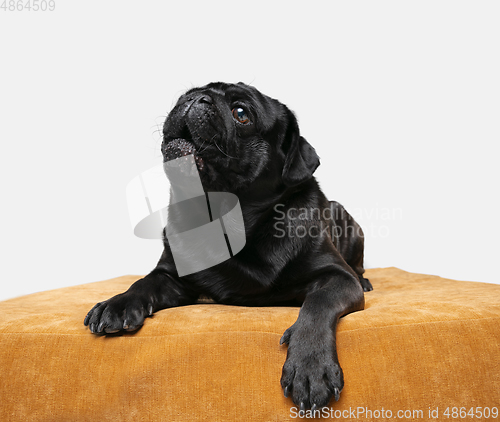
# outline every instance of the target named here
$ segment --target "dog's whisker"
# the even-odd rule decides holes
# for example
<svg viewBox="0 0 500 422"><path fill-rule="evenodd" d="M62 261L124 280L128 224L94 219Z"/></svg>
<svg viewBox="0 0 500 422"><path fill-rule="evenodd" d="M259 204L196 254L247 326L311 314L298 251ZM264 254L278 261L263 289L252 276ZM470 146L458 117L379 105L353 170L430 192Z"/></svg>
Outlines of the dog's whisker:
<svg viewBox="0 0 500 422"><path fill-rule="evenodd" d="M199 149L199 153L200 152L204 151L207 147L206 147L203 149L202 149L205 144L206 140L205 138L202 143L198 149ZM216 136L214 135L211 140Z"/></svg>
<svg viewBox="0 0 500 422"><path fill-rule="evenodd" d="M230 155L223 151L215 141L214 142L214 143L221 153L228 157L229 158L236 159L237 157L230 156Z"/></svg>
<svg viewBox="0 0 500 422"><path fill-rule="evenodd" d="M209 142L205 147L205 148L202 149L203 145L205 144L206 140L204 140L202 144L200 146L199 151L200 153L207 149L209 145L216 137L216 135L213 135Z"/></svg>

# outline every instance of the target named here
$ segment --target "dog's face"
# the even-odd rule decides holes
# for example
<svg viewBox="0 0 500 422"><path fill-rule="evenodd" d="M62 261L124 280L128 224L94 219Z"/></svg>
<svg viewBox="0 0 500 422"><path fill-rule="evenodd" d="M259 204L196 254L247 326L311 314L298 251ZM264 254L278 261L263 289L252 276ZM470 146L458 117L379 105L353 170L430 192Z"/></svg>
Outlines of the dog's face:
<svg viewBox="0 0 500 422"><path fill-rule="evenodd" d="M319 159L314 150L300 135L296 119L291 111L278 101L264 95L254 88L244 84L212 83L203 87L191 89L182 96L168 116L164 124L162 150L164 162L189 154L194 155L205 190L223 190L237 193L252 185L260 188L276 190L280 187L294 186L309 179L319 164Z"/></svg>

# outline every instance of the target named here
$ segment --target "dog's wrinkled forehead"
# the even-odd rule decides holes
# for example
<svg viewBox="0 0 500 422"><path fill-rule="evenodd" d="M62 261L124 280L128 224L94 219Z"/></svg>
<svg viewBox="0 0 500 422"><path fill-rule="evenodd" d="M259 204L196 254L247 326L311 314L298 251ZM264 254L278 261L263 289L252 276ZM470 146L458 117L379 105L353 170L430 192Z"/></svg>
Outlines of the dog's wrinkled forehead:
<svg viewBox="0 0 500 422"><path fill-rule="evenodd" d="M283 105L277 101L263 94L255 88L240 82L236 84L232 84L220 82L215 82L204 86L191 89L181 96L178 102L179 103L189 100L201 95L209 95L217 105L230 111L234 106L244 106L256 119L256 123L262 131L270 130L277 118L283 115Z"/></svg>

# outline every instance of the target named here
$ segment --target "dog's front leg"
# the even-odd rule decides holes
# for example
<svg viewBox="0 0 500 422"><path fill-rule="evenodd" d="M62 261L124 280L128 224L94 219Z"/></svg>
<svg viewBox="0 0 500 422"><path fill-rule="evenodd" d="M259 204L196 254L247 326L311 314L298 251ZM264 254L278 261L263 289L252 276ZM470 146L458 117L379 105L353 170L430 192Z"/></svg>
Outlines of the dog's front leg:
<svg viewBox="0 0 500 422"><path fill-rule="evenodd" d="M138 329L143 325L145 318L162 309L194 303L198 297L198 293L190 289L187 283L181 281L167 272L159 266L145 277L135 282L127 291L102 302L97 303L89 312L85 318L84 325L89 326L91 332L95 334L108 333L114 333L122 330L131 331Z"/></svg>
<svg viewBox="0 0 500 422"><path fill-rule="evenodd" d="M286 330L280 342L288 344L287 358L283 368L281 382L286 398L290 392L294 402L302 410L309 408L316 409L327 405L333 395L337 401L343 386L343 373L338 361L336 346L336 330L339 318L347 314L364 308L364 297L362 288L355 275L340 269L326 279L323 278L314 283L312 288L306 296L297 320L291 327Z"/></svg>

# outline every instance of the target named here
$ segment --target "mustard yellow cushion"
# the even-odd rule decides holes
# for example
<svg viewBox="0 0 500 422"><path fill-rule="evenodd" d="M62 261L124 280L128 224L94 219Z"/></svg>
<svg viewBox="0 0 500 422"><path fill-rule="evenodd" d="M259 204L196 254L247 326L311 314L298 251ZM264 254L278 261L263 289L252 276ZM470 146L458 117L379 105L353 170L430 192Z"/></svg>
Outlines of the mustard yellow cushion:
<svg viewBox="0 0 500 422"><path fill-rule="evenodd" d="M279 345L280 336L296 319L299 308L285 307L257 308L202 304L159 311L137 333L105 337L92 335L82 322L87 312L95 303L127 289L139 277L125 276L110 280L29 295L0 303L0 421L288 421L299 418L291 400L284 398L279 382L287 348ZM375 291L366 293L366 310L343 317L338 328L338 352L346 383L339 402L330 402L329 414L348 420L382 420L381 410L395 418L399 411L422 411L421 420L428 420L429 411L438 411L439 420L452 420L452 409L500 408L500 285L457 281L406 272L395 268L367 270ZM458 417L453 420L481 420L477 417ZM449 419L444 415L448 407Z"/></svg>

